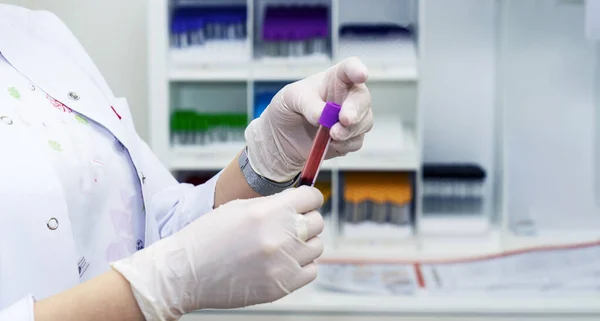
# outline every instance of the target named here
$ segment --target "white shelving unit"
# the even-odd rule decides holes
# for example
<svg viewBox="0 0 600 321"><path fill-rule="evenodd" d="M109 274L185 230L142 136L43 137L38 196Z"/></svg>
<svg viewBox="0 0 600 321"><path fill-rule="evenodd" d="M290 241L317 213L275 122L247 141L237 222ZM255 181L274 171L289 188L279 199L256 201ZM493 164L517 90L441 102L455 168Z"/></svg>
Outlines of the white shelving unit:
<svg viewBox="0 0 600 321"><path fill-rule="evenodd" d="M514 249L600 240L600 231L560 230L533 236L516 236L511 225L512 209L524 210L514 204L518 176L506 162L516 162L509 139L511 127L505 122L515 119L514 106L525 103L527 97L510 93L525 82L534 82L516 71L535 72L506 62L511 52L523 49L527 56L517 56L524 63L536 57L534 51L527 51L506 37L517 35L527 20L541 29L554 17L567 19L554 31L562 36L537 48L537 53L563 50L564 46L576 46L586 52L568 51L569 57L600 59L597 51L587 48L583 42L567 41L577 36L571 27L583 16L583 1L548 0L544 3L532 0L294 0L293 3L324 3L329 5L331 26L331 56L300 59L259 59L256 54L258 18L265 3L291 3L284 0L188 0L204 4L245 3L248 9L248 40L234 45L224 64L222 57L196 59L194 54L171 51L169 47L169 0L155 0L149 6L149 66L151 146L160 159L173 171L217 171L226 166L243 147L243 143L228 143L199 146L173 147L170 142L169 121L173 103L182 88L196 87L200 93L212 86L232 87L237 94L227 98L251 119L254 115L254 93L266 83L288 83L321 71L344 58L344 54L361 47L355 44L341 43L337 28L344 22L416 22L418 42L404 44L391 59L370 56L368 51L355 53L368 64L370 74L368 85L372 93L375 124L361 151L324 163L324 170L331 173L333 211L324 260L376 260L384 258L407 260L455 258L499 253ZM238 310L192 314L185 320L256 317L261 320L279 319L269 313L288 313L286 320L298 320L316 317L329 320L333 314L337 320L420 318L444 317L448 320L478 319L501 320L513 318L525 320L567 319L572 320L591 320L600 318L600 296L557 298L520 297L516 298L461 297L434 297L424 293L411 297L376 297L324 292L309 286L273 304ZM392 242L381 242L376 245L346 241L335 232L338 221L340 176L346 171L383 171L411 173L414 178L416 227L411 235ZM423 162L476 161L485 167L489 175L485 189L491 220L454 220L442 217L428 220L421 213L421 167ZM210 108L224 98L216 92L202 96ZM561 91L560 81L536 89ZM569 76L578 77L584 72L581 66ZM519 12L532 15L531 20L515 15ZM540 33L530 37L552 37ZM545 19L536 20L536 14L542 15ZM443 233L456 228L455 233Z"/></svg>
<svg viewBox="0 0 600 321"><path fill-rule="evenodd" d="M360 1L304 0L292 2L302 4L326 4L329 8L330 35L328 39L331 49L328 55L315 55L291 58L281 57L262 57L260 53L261 45L262 12L266 5L279 3L290 4L291 2L274 0L232 0L220 1L194 0L181 2L162 0L152 3L150 16L150 85L152 89L150 98L151 144L160 159L173 171L217 171L225 167L243 147L243 143L216 143L208 145L173 146L169 140L171 112L176 108L197 109L207 111L217 111L219 104L227 104L229 110L247 113L250 120L254 117L255 93L274 84L284 85L322 71L349 56L355 55L368 62L370 71L368 84L373 97L373 110L375 118L375 127L367 137L361 150L342 158L325 161L322 169L330 172L334 184L345 171L382 171L407 172L417 177L421 165L419 141L419 114L417 106L418 82L418 64L416 42L407 38L399 42L395 52L401 55L380 59L382 49L386 49L385 43L374 43L371 49L358 52L341 52L338 31L341 23L349 22L368 23L378 22L372 18L356 17L353 7L358 6L361 11L371 10ZM172 49L169 43L170 18L176 3L186 5L246 5L248 20L246 27L248 36L247 40L236 40L229 44L224 41L218 41L205 48ZM416 0L377 0L379 4L389 9L383 12L391 22L416 23ZM339 193L335 192L332 196L333 223L337 225ZM220 88L228 88L235 92L230 95ZM244 87L246 92L245 98L241 98L240 91ZM371 11L375 14L381 13L379 9Z"/></svg>
<svg viewBox="0 0 600 321"><path fill-rule="evenodd" d="M156 75L150 79L151 88L161 88L161 90L152 90L151 99L151 143L159 158L173 170L213 170L223 168L238 152L237 146L229 144L218 146L195 148L173 148L165 138L169 137L169 110L174 107L164 103L169 100L173 89L169 89L169 83L192 83L200 87L207 83L224 83L229 82L246 83L248 88L246 105L251 118L254 103L253 86L262 82L292 82L324 70L343 58L334 55L328 58L320 57L313 57L293 59L283 58L256 59L252 57L255 25L252 19L248 20L248 33L249 39L245 42L250 50L238 50L237 57L230 58L233 54L227 55L224 63L220 57L213 62L206 59L205 54L199 54L193 50L171 50L168 43L169 17L169 5L167 0L160 0L152 3L150 23L150 64L151 74ZM358 156L356 161L342 160L339 164L340 168L355 167L355 162L360 162L360 168L377 169L381 168L417 170L419 163L419 150L417 145L416 119L405 119L410 125L403 129L398 121L396 132L404 137L403 142L406 148L392 153L368 154L368 159ZM413 50L404 50L407 56L401 58L397 64L391 62L371 68L369 81L374 87L379 83L395 83L401 87L405 82L416 83L418 79L418 71L415 44L409 44ZM332 30L337 30L339 16L334 8L340 5L337 1L301 1L297 3L329 3L332 13L331 20ZM248 3L248 17L254 16L254 9L266 3L277 3L277 1L266 1L256 0L242 1L228 0L221 3ZM416 109L416 100L410 106L400 106L401 109ZM216 2L199 0L195 2L210 5ZM398 106L383 106L382 111L387 111ZM330 36L335 49L337 36ZM234 47L245 48L237 42ZM337 163L331 163L331 168L336 168ZM416 112L412 110L408 114L415 116ZM400 117L404 111L400 111L395 114ZM378 107L373 108L377 116ZM209 97L206 99L218 99L218 97ZM223 45L224 51L228 51L227 47ZM195 61L194 56L201 56ZM413 0L402 0L409 3ZM409 95L415 96L415 91ZM384 97L381 101L389 100ZM204 156L219 155L214 157Z"/></svg>

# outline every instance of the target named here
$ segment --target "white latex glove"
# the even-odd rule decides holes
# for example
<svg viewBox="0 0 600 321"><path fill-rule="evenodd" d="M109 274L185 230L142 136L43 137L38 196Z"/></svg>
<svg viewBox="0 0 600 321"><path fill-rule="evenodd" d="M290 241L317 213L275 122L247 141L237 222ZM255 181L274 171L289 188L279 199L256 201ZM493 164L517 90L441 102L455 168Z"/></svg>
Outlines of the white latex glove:
<svg viewBox="0 0 600 321"><path fill-rule="evenodd" d="M112 264L113 268L124 276L130 283L135 297L147 321L162 320L177 320L181 315L195 310L207 308L235 308L274 301L313 281L317 274L315 260L322 254L323 244L317 236L323 230L323 219L316 210L322 205L323 196L316 188L300 187L267 197L230 202L201 217L178 232L125 259Z"/></svg>
<svg viewBox="0 0 600 321"><path fill-rule="evenodd" d="M373 127L373 117L371 107L371 97L365 83L368 77L366 66L357 58L349 58L329 68L325 71L288 85L278 92L261 116L250 123L245 133L249 162L255 172L276 182L284 182L293 179L301 170L309 153L318 127L321 113L327 101L341 104L340 122L331 128L330 133L333 140L326 155L327 159L359 150L362 146L364 135Z"/></svg>

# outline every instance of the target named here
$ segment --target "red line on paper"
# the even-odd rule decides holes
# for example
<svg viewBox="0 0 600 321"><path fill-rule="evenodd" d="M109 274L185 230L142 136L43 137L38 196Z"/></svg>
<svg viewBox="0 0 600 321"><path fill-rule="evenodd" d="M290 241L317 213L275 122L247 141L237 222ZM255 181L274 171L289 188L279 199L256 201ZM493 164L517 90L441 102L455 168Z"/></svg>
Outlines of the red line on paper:
<svg viewBox="0 0 600 321"><path fill-rule="evenodd" d="M414 266L415 271L418 284L420 288L425 288L425 281L422 273L421 268L419 263L415 263Z"/></svg>
<svg viewBox="0 0 600 321"><path fill-rule="evenodd" d="M600 241L592 241L590 242L578 243L562 245L536 246L514 250L510 250L487 255L478 255L466 257L461 257L446 259L434 259L412 260L388 258L363 259L361 258L324 258L319 260L320 263L331 264L417 264L440 264L463 263L473 262L504 257L508 256L541 251L549 251L566 250L590 247L596 246L600 246Z"/></svg>

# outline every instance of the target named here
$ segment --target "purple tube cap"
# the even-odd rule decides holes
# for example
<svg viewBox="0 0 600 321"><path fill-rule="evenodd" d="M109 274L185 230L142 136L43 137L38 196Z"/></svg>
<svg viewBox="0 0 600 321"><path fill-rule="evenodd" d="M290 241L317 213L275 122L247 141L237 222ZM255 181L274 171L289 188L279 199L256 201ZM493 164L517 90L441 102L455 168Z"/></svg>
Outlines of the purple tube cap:
<svg viewBox="0 0 600 321"><path fill-rule="evenodd" d="M335 103L331 102L327 102L322 112L321 116L319 120L320 125L330 128L339 121L339 114L341 110L341 106Z"/></svg>

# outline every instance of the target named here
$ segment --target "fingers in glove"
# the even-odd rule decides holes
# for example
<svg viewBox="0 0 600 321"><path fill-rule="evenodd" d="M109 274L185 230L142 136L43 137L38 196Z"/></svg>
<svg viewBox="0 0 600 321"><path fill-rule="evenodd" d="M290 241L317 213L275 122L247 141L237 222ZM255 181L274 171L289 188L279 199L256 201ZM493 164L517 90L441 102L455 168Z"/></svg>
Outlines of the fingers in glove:
<svg viewBox="0 0 600 321"><path fill-rule="evenodd" d="M295 236L301 241L305 241L309 238L308 235L308 226L307 219L302 215L304 214L293 214L295 218L295 226L296 234Z"/></svg>
<svg viewBox="0 0 600 321"><path fill-rule="evenodd" d="M358 84L349 89L348 94L342 103L340 114L340 123L346 127L356 125L362 121L371 109L371 95L369 90L365 84Z"/></svg>
<svg viewBox="0 0 600 321"><path fill-rule="evenodd" d="M351 152L358 151L362 147L364 140L364 134L360 135L344 141L333 141L330 145L327 153L326 158L330 158L334 157L343 156Z"/></svg>
<svg viewBox="0 0 600 321"><path fill-rule="evenodd" d="M271 196L274 198L293 209L297 213L303 214L318 209L323 205L324 199L322 194L317 188L306 186L299 186L301 187L289 189L281 193Z"/></svg>
<svg viewBox="0 0 600 321"><path fill-rule="evenodd" d="M299 273L295 273L297 274L290 281L288 291L292 292L310 283L316 279L317 275L317 265L313 262L303 266Z"/></svg>
<svg viewBox="0 0 600 321"><path fill-rule="evenodd" d="M311 211L306 214L295 214L296 224L296 237L302 241L306 241L318 235L323 231L324 225L324 221L322 216L319 212L315 211Z"/></svg>
<svg viewBox="0 0 600 321"><path fill-rule="evenodd" d="M324 249L324 245L321 239L317 237L313 237L308 241L300 245L299 251L295 255L296 259L301 266L305 266L313 262L320 257L323 253Z"/></svg>
<svg viewBox="0 0 600 321"><path fill-rule="evenodd" d="M317 211L312 211L303 215L306 221L307 238L302 241L306 241L308 239L314 238L322 232L324 228L324 220L321 214Z"/></svg>
<svg viewBox="0 0 600 321"><path fill-rule="evenodd" d="M336 141L344 141L364 134L370 131L373 127L374 121L372 111L368 110L366 115L362 120L355 124L347 127L344 127L340 122L331 127L330 133L331 137Z"/></svg>

